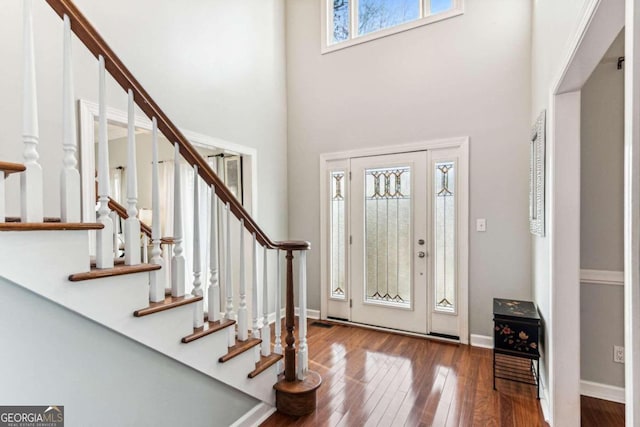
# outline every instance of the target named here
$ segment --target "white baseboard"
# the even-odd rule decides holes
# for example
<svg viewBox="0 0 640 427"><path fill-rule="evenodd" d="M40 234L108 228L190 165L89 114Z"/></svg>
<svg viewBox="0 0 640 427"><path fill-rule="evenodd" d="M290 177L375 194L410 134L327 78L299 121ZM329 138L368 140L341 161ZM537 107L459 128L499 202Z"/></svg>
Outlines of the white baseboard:
<svg viewBox="0 0 640 427"><path fill-rule="evenodd" d="M307 309L307 318L316 320L320 319L320 314L319 310ZM297 307L295 307L295 313L294 313L297 317L299 314L299 308Z"/></svg>
<svg viewBox="0 0 640 427"><path fill-rule="evenodd" d="M471 334L470 337L470 345L476 347L484 348L493 349L493 337L489 336L479 335L475 334Z"/></svg>
<svg viewBox="0 0 640 427"><path fill-rule="evenodd" d="M276 410L276 408L263 402L261 402L258 404L249 411L230 426L231 427L254 427L258 426L273 414Z"/></svg>
<svg viewBox="0 0 640 427"><path fill-rule="evenodd" d="M625 404L625 388L588 381L581 380L580 389L582 395L596 398L615 402Z"/></svg>
<svg viewBox="0 0 640 427"><path fill-rule="evenodd" d="M319 320L320 318L320 314L319 310L307 309L307 317L308 319ZM269 324L274 323L276 319L276 315L275 312L273 312L269 314L268 318ZM285 309L283 308L282 307L280 315L280 319L281 319L285 317ZM299 308L295 306L294 311L294 315L297 316L299 315Z"/></svg>

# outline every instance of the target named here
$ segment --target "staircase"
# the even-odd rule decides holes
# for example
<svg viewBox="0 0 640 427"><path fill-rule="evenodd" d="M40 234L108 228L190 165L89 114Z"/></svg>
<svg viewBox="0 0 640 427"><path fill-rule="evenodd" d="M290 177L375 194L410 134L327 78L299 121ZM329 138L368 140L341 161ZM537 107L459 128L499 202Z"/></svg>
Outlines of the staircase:
<svg viewBox="0 0 640 427"><path fill-rule="evenodd" d="M62 147L64 155L61 171L60 218L44 218L42 168L39 163L37 101L31 15L32 0L24 0L24 85L23 152L21 162L0 162L0 275L41 296L176 360L291 415L302 415L315 410L315 393L321 382L319 375L308 370L306 335L306 253L310 244L300 241L273 241L263 231L179 130L169 119L70 0L45 0L64 21L62 118L64 133ZM100 107L97 182L98 218L81 218L82 207L95 205L95 200L81 200L80 174L77 168L76 116L72 74L71 42L74 34L97 59L99 72L97 78ZM160 237L160 203L157 148L159 131L175 146L175 200L181 200L180 164L185 163L194 170L194 205L198 206L199 185L211 187L211 212L224 211L222 217L211 214L210 235L199 229L198 208L194 209L194 218L183 218L180 202L174 205L174 236ZM110 198L105 83L107 71L128 95L129 107L127 207L123 207ZM152 226L142 223L138 217L136 172L135 113L137 108L153 122ZM20 218L6 218L5 179L12 174L20 174ZM185 294L184 244L193 244L193 292ZM294 337L294 257L298 262L299 335ZM209 249L209 282L202 284L200 239L205 239ZM115 222L124 223L124 257L120 259ZM239 253L232 256L230 228L240 228ZM194 242L184 242L183 221L194 221ZM285 295L286 339L282 346L281 309L282 293ZM281 251L286 257L285 287L282 291ZM269 280L268 268L270 258L276 266L276 281ZM240 276L237 283L232 282L231 267L239 268ZM259 257L263 259L262 281L258 280ZM248 269L251 273L250 294L245 274ZM269 312L268 299L275 301L273 313ZM269 322L271 313L275 322L273 335ZM163 254L172 259L165 266ZM252 242L249 250L245 250L246 241ZM170 283L165 280L170 269ZM218 277L222 268L225 277Z"/></svg>

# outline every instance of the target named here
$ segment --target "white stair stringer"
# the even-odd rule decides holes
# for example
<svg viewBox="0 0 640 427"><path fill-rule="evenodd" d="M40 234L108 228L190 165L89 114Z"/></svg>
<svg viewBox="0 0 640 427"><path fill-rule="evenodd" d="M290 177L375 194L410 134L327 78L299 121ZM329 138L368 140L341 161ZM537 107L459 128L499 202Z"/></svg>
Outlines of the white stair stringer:
<svg viewBox="0 0 640 427"><path fill-rule="evenodd" d="M133 311L149 306L149 272L74 282L67 280L70 274L89 271L88 232L84 230L66 230L61 231L36 231L4 232L0 233L0 275L29 290L170 357L211 377L246 393L271 405L275 405L275 393L272 386L277 380L276 364L251 380L247 376L255 367L253 351L249 350L224 363L219 363L218 358L227 353L227 334L222 330L187 344L181 343L181 338L193 332L193 303L138 318L133 316Z"/></svg>

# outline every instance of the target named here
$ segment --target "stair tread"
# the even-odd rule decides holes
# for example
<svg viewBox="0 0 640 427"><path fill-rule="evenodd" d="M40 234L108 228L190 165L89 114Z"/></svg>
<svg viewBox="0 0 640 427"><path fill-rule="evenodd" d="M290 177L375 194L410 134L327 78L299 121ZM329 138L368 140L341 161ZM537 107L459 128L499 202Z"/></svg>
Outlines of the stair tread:
<svg viewBox="0 0 640 427"><path fill-rule="evenodd" d="M116 276L121 275L138 273L143 272L147 272L160 269L161 265L151 264L140 264L136 265L116 265L112 268L100 269L93 266L90 271L70 275L69 280L74 282Z"/></svg>
<svg viewBox="0 0 640 427"><path fill-rule="evenodd" d="M5 222L10 223L21 223L22 221L20 217L11 216L7 216L6 218L5 216ZM49 223L59 223L61 222L61 218L57 217L44 217L42 222Z"/></svg>
<svg viewBox="0 0 640 427"><path fill-rule="evenodd" d="M0 161L0 171L2 171L7 175L12 174L10 173L22 172L26 170L26 168L23 164L17 163Z"/></svg>
<svg viewBox="0 0 640 427"><path fill-rule="evenodd" d="M248 350L260 344L263 340L256 338L250 338L246 341L237 341L236 339L236 344L233 346L228 348L228 353L224 355L219 358L219 362L222 363L226 362L230 360Z"/></svg>
<svg viewBox="0 0 640 427"><path fill-rule="evenodd" d="M34 223L11 222L7 223L0 223L0 231L38 231L61 230L98 230L104 228L104 225L99 223L76 223L50 222Z"/></svg>
<svg viewBox="0 0 640 427"><path fill-rule="evenodd" d="M147 307L137 310L132 314L136 317L140 317L152 314L174 308L193 303L203 299L202 295L197 297L188 295L190 296L176 297L167 296L163 302L152 303Z"/></svg>
<svg viewBox="0 0 640 427"><path fill-rule="evenodd" d="M266 370L270 367L275 364L284 357L280 354L272 353L267 356L261 356L261 360L256 363L256 368L252 372L248 374L248 378L253 378Z"/></svg>
<svg viewBox="0 0 640 427"><path fill-rule="evenodd" d="M222 319L214 322L205 322L204 326L199 328L194 328L194 332L191 334L182 338L181 343L188 343L196 340L203 337L224 329L235 324L235 320Z"/></svg>

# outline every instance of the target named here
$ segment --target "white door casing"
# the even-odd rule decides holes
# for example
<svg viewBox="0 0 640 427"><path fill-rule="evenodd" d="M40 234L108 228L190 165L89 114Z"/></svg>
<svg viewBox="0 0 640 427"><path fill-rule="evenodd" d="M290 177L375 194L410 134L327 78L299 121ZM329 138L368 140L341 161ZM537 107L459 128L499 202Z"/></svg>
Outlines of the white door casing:
<svg viewBox="0 0 640 427"><path fill-rule="evenodd" d="M329 192L331 183L329 179L333 170L348 174L353 171L349 169L350 160L368 156L380 156L399 153L415 153L421 151L428 151L428 163L431 167L426 168L425 180L429 189L426 194L432 193L433 180L431 163L440 160L455 160L458 171L456 175L458 197L456 201L456 212L458 219L456 226L456 242L458 250L456 256L456 282L458 302L457 312L451 314L434 311L436 301L431 291L423 298L424 304L426 331L450 335L459 335L461 343L467 344L469 340L468 309L468 261L469 239L469 195L468 191L469 183L469 149L467 137L424 142L323 154L320 158L321 192L321 317L352 321L349 301L354 295L351 283L345 283L345 298L331 294L331 266L330 203ZM426 275L431 281L433 268L431 256L432 227L428 226L425 234L428 269ZM353 274L351 270L355 262L350 259L348 248L346 254L346 276ZM346 207L347 221L352 222L353 210L347 202ZM342 190L349 196L352 188L347 180ZM433 200L429 200L426 214L431 217ZM345 236L347 249L349 236L353 234L351 230L347 230ZM431 329L432 322L437 330ZM430 283L431 290L434 284ZM457 333L452 332L457 328Z"/></svg>

